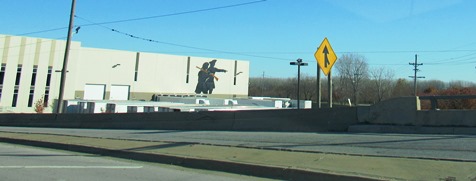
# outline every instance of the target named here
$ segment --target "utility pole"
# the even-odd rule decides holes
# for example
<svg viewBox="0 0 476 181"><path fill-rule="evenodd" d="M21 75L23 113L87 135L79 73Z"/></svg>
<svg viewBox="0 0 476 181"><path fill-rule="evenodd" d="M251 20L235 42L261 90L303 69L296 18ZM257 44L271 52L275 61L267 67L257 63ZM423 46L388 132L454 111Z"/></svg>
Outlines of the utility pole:
<svg viewBox="0 0 476 181"><path fill-rule="evenodd" d="M56 109L57 113L63 113L64 110L62 110L63 106L63 102L64 90L66 81L67 68L69 53L71 41L72 32L73 28L74 15L76 0L72 0L71 10L70 17L68 33L65 51L64 59L62 68L61 73L61 77L59 95L58 99L57 108Z"/></svg>
<svg viewBox="0 0 476 181"><path fill-rule="evenodd" d="M419 71L418 66L424 65L422 63L418 63L417 58L417 54L415 54L415 61L414 63L410 63L408 64L414 66L414 76L409 76L410 78L414 78L414 96L417 96L417 79L420 78L426 78L423 76L417 76L417 72Z"/></svg>

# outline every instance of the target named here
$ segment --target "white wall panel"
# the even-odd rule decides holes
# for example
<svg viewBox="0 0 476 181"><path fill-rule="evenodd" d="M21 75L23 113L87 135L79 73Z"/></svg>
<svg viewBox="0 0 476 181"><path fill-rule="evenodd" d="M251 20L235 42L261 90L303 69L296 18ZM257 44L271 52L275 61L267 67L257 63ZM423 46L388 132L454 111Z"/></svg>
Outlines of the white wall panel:
<svg viewBox="0 0 476 181"><path fill-rule="evenodd" d="M111 85L110 94L109 100L127 100L129 99L130 87L129 85Z"/></svg>
<svg viewBox="0 0 476 181"><path fill-rule="evenodd" d="M97 84L86 84L84 88L84 99L87 100L102 100L104 99L105 89L105 85Z"/></svg>

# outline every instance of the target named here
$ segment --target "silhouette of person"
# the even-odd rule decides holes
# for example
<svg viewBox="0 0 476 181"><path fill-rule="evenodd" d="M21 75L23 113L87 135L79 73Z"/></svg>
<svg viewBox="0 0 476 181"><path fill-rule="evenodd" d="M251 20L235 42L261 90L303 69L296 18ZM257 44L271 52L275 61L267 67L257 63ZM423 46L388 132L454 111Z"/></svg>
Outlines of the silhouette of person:
<svg viewBox="0 0 476 181"><path fill-rule="evenodd" d="M216 58L209 63L210 65L210 67L208 69L208 79L206 79L206 86L208 93L208 94L212 94L213 90L215 87L214 79L218 79L215 75L216 72L226 72L228 71L224 69L220 69L216 67L215 66L215 65L217 61Z"/></svg>
<svg viewBox="0 0 476 181"><path fill-rule="evenodd" d="M209 63L207 62L205 62L200 69L200 70L198 73L198 80L197 85L195 91L196 94L200 94L203 93L207 94L208 90L207 92L206 82L209 77L208 71L209 67ZM198 69L198 66L197 67Z"/></svg>

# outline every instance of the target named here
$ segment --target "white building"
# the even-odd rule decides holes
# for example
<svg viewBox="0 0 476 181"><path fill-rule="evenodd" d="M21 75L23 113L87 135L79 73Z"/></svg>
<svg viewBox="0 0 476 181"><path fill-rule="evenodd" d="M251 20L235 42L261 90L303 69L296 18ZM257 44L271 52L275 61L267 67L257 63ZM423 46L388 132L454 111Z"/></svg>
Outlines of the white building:
<svg viewBox="0 0 476 181"><path fill-rule="evenodd" d="M201 67L204 62L208 62L216 58L193 57L150 53L81 47L81 42L72 42L70 50L64 95L64 99L107 100L150 100L153 94L193 94L197 83L199 70L196 66ZM0 81L0 112L34 112L35 103L42 98L47 106L45 112L51 112L55 102L58 98L61 72L64 56L66 41L49 39L3 35L0 35L0 56L1 60ZM249 71L249 61L244 61L217 59L216 67L227 70L227 73L216 73L220 80L215 82L216 87L212 96L219 97L246 97L248 93Z"/></svg>

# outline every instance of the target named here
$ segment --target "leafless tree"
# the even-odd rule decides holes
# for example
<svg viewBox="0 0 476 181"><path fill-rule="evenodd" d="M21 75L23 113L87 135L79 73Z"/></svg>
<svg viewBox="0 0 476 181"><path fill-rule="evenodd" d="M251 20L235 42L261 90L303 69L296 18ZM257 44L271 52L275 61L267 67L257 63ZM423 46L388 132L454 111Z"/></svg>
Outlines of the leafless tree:
<svg viewBox="0 0 476 181"><path fill-rule="evenodd" d="M375 90L376 101L379 102L386 98L390 97L392 89L393 89L393 80L395 73L391 69L387 69L383 67L380 67L372 69L370 71L371 82L373 82L373 90Z"/></svg>
<svg viewBox="0 0 476 181"><path fill-rule="evenodd" d="M454 88L458 88L471 87L475 87L475 83L467 81L450 81L449 83L449 87Z"/></svg>
<svg viewBox="0 0 476 181"><path fill-rule="evenodd" d="M364 56L356 54L343 54L336 63L336 69L337 69L341 85L345 93L352 95L352 96L356 105L358 102L358 96L360 92L361 84L363 80L368 79L368 65Z"/></svg>
<svg viewBox="0 0 476 181"><path fill-rule="evenodd" d="M301 90L300 97L301 97L305 100L313 100L313 98L316 98L316 77L313 77L306 74L305 74L301 76L300 84L301 84L300 92ZM317 99L314 100L317 101Z"/></svg>
<svg viewBox="0 0 476 181"><path fill-rule="evenodd" d="M392 92L392 97L410 96L413 94L412 88L413 86L410 82L405 79L401 78L396 81L396 82Z"/></svg>

